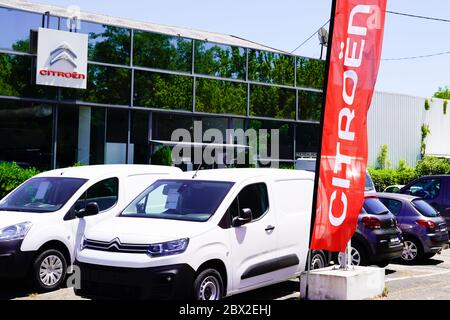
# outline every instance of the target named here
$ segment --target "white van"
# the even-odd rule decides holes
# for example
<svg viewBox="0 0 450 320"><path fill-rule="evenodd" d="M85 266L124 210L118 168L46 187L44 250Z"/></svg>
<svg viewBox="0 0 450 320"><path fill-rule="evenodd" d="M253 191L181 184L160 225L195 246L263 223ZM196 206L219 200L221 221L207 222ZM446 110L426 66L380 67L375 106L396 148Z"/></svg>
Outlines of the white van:
<svg viewBox="0 0 450 320"><path fill-rule="evenodd" d="M86 297L115 297L155 299L183 299L214 300L284 281L300 275L306 268L309 241L314 179L314 174L302 171L265 169L223 169L201 171L196 175L192 173L184 173L175 177L158 180L140 195L119 215L104 221L86 232L81 251L77 255L76 265L80 267L81 287L75 290L75 294Z"/></svg>
<svg viewBox="0 0 450 320"><path fill-rule="evenodd" d="M47 291L58 288L63 282L68 269L72 264L86 228L112 215L116 215L148 186L163 175L182 172L176 168L156 166L120 165L107 165L103 166L91 166L61 169L40 174L21 185L0 202L0 276L9 277L29 277L38 290Z"/></svg>

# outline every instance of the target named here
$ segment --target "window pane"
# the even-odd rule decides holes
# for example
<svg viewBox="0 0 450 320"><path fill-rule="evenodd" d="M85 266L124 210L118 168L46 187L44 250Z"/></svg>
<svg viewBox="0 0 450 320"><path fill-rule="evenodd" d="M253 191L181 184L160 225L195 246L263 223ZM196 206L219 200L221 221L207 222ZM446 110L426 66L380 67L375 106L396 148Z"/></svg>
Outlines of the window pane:
<svg viewBox="0 0 450 320"><path fill-rule="evenodd" d="M35 84L35 63L36 58L27 56L4 54L0 54L0 95L11 96L34 98L45 98L52 99L56 98L56 88L45 86L40 86Z"/></svg>
<svg viewBox="0 0 450 320"><path fill-rule="evenodd" d="M323 89L324 84L325 70L325 61L300 57L297 57L297 86L302 87L310 88Z"/></svg>
<svg viewBox="0 0 450 320"><path fill-rule="evenodd" d="M239 194L239 207L241 211L244 209L251 209L253 216L253 220L256 220L262 217L266 213L269 208L268 197L267 192L267 188L265 184L256 184L247 187L242 190Z"/></svg>
<svg viewBox="0 0 450 320"><path fill-rule="evenodd" d="M322 103L323 97L322 93L306 91L299 90L299 119L302 120L320 121L321 117L322 109Z"/></svg>
<svg viewBox="0 0 450 320"><path fill-rule="evenodd" d="M72 89L63 89L62 99L67 100L81 100L86 102L121 105L130 105L130 97L131 73L129 69L123 68L117 68L88 64L88 82L86 90Z"/></svg>
<svg viewBox="0 0 450 320"><path fill-rule="evenodd" d="M116 143L127 143L128 139L128 115L129 111L124 109L118 109L108 108L107 111L107 129L106 138L107 142Z"/></svg>
<svg viewBox="0 0 450 320"><path fill-rule="evenodd" d="M204 135L207 130L212 129L220 130L225 140L226 135L226 131L228 128L228 118L222 117L202 117L200 118L195 118L194 121L196 121L201 122L202 128L202 135Z"/></svg>
<svg viewBox="0 0 450 320"><path fill-rule="evenodd" d="M150 147L149 146L149 112L143 111L131 111L131 143L129 152L133 154L133 164L148 164L149 162L148 156Z"/></svg>
<svg viewBox="0 0 450 320"><path fill-rule="evenodd" d="M251 85L250 106L250 116L266 117L284 119L295 119L296 115L296 95L294 90L268 86Z"/></svg>
<svg viewBox="0 0 450 320"><path fill-rule="evenodd" d="M196 73L220 77L244 80L246 76L246 51L242 48L225 45L206 42L196 41L195 44L195 71Z"/></svg>
<svg viewBox="0 0 450 320"><path fill-rule="evenodd" d="M227 182L188 180L158 180L124 210L121 216L139 216L143 218L149 218L205 222L214 214L233 185L233 183Z"/></svg>
<svg viewBox="0 0 450 320"><path fill-rule="evenodd" d="M104 164L105 144L105 108L78 106L70 106L62 105L58 107L58 125L57 148L57 168L72 166L76 163L84 165Z"/></svg>
<svg viewBox="0 0 450 320"><path fill-rule="evenodd" d="M58 106L58 126L57 149L57 167L60 168L69 167L78 162L79 132L79 123L80 115L78 107L64 106ZM89 164L89 157L87 157L86 161L82 164ZM82 148L89 147L89 139L87 142L87 146L79 146ZM89 137L89 129L83 132ZM90 118L85 120L90 121ZM79 153L82 153L81 149Z"/></svg>
<svg viewBox="0 0 450 320"><path fill-rule="evenodd" d="M379 199L375 198L366 198L365 202L364 203L364 209L368 214L373 215L382 215L388 212L389 210Z"/></svg>
<svg viewBox="0 0 450 320"><path fill-rule="evenodd" d="M100 182L91 187L87 192L85 202L86 205L93 202L97 203L99 206L100 212L107 210L114 206L117 203L118 197L119 181L116 177L111 179L108 179Z"/></svg>
<svg viewBox="0 0 450 320"><path fill-rule="evenodd" d="M95 107L90 109L91 114L90 133L90 150L89 152L90 160L89 164L93 165L104 164L105 162L105 150L106 128L106 108L101 108Z"/></svg>
<svg viewBox="0 0 450 320"><path fill-rule="evenodd" d="M277 150L272 150L272 136L271 131L272 129L279 130L279 146L274 146L278 148L279 152L279 156L276 160L280 159L289 160L293 160L294 152L294 124L290 124L279 122L271 121L249 120L248 123L248 129L252 129L256 130L258 134L258 138L261 142L259 144L259 156L261 157L265 153L267 157L274 158L273 152ZM264 134L259 130L263 130L267 130L267 138L266 136L267 143L263 145L261 138L261 134Z"/></svg>
<svg viewBox="0 0 450 320"><path fill-rule="evenodd" d="M192 96L193 86L193 82L192 77L139 71L135 70L135 83L134 102L136 106L145 107L166 109L179 110L186 110L191 111L193 102Z"/></svg>
<svg viewBox="0 0 450 320"><path fill-rule="evenodd" d="M389 199L383 198L378 199L388 208L390 212L394 214L396 216L400 213L402 208L402 204L400 201Z"/></svg>
<svg viewBox="0 0 450 320"><path fill-rule="evenodd" d="M57 177L48 177L44 178L34 178L28 181L15 190L13 192L10 196L1 203L0 210L8 210L24 212L44 213L55 212L61 209L86 181L83 179Z"/></svg>
<svg viewBox="0 0 450 320"><path fill-rule="evenodd" d="M143 67L191 72L192 70L192 40L187 39L180 37L176 37L140 31L135 31L134 36L134 56L133 61L134 65Z"/></svg>
<svg viewBox="0 0 450 320"><path fill-rule="evenodd" d="M294 86L294 57L271 52L253 50L249 50L249 79L255 81L293 86Z"/></svg>
<svg viewBox="0 0 450 320"><path fill-rule="evenodd" d="M88 58L91 61L101 62L115 64L129 65L130 61L130 54L131 32L129 29L99 24L90 22L82 21L80 25L80 29L76 32L86 34L89 36L88 49L89 47ZM70 24L67 19L62 19L61 24L61 29L68 32Z"/></svg>
<svg viewBox="0 0 450 320"><path fill-rule="evenodd" d="M19 165L36 167L41 170L47 170L51 168L52 148L52 126L53 114L51 106L29 103L22 103L5 101L1 101L0 106L0 137L4 137L0 141L0 161L17 162Z"/></svg>
<svg viewBox="0 0 450 320"><path fill-rule="evenodd" d="M413 200L412 203L413 205L423 216L428 217L439 217L440 215L432 206L423 200Z"/></svg>
<svg viewBox="0 0 450 320"><path fill-rule="evenodd" d="M30 52L30 31L32 30L37 31L42 25L42 15L40 14L32 13L4 8L0 8L0 30L2 30L2 35L0 38L0 50L11 50L23 52ZM50 17L50 28L55 29L59 28L58 27L57 17Z"/></svg>
<svg viewBox="0 0 450 320"><path fill-rule="evenodd" d="M296 136L297 134L296 141L296 158L306 157L310 155L316 157L318 152L320 143L319 139L320 129L320 125L318 124L299 123L297 125Z"/></svg>
<svg viewBox="0 0 450 320"><path fill-rule="evenodd" d="M415 196L426 199L427 200L431 200L435 199L439 196L441 188L441 183L440 179L425 179L420 181L412 186L407 190L405 191L414 196Z"/></svg>
<svg viewBox="0 0 450 320"><path fill-rule="evenodd" d="M160 113L162 114L153 114L153 125L152 132L153 136L152 139L154 140L171 141L172 134L174 130L179 129L185 129L192 133L193 131L193 118L189 116L185 116L166 114Z"/></svg>
<svg viewBox="0 0 450 320"><path fill-rule="evenodd" d="M196 104L196 111L201 112L242 115L246 115L247 105L247 85L245 84L226 81L206 79L197 79Z"/></svg>
<svg viewBox="0 0 450 320"><path fill-rule="evenodd" d="M128 137L128 115L129 111L125 109L118 109L108 108L106 113L107 115L106 137L105 156L105 164L124 164L128 162L126 157L127 153Z"/></svg>

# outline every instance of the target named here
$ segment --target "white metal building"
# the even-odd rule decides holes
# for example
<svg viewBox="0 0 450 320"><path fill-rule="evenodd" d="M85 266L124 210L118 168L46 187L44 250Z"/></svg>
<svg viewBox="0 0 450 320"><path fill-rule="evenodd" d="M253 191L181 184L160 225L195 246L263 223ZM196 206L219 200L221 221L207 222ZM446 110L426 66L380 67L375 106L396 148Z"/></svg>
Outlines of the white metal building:
<svg viewBox="0 0 450 320"><path fill-rule="evenodd" d="M417 97L406 95L381 92L376 92L374 95L368 118L369 156L369 166L376 166L379 153L382 145L386 144L388 147L388 158L391 162L393 167L397 167L400 160L406 160L409 165L414 166L421 157L421 138L422 140L421 128L424 124L429 126L431 133L425 141L427 146L426 154L441 157L450 157L450 109L444 114L444 104L443 100L433 98L429 98L430 110L425 111L425 104L426 98Z"/></svg>

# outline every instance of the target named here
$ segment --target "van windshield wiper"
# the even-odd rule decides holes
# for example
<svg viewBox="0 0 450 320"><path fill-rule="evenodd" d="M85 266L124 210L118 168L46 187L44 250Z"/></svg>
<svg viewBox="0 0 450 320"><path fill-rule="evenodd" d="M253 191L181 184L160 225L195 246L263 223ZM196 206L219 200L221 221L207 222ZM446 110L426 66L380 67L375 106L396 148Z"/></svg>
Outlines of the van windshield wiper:
<svg viewBox="0 0 450 320"><path fill-rule="evenodd" d="M14 208L1 208L0 206L0 211L13 212L27 212L25 211L20 209Z"/></svg>

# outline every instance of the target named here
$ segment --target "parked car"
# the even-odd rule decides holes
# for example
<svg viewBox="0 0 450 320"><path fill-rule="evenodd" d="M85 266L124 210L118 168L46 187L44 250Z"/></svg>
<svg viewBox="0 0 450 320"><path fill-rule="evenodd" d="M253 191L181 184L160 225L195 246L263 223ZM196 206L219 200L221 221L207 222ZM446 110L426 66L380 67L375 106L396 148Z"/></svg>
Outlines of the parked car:
<svg viewBox="0 0 450 320"><path fill-rule="evenodd" d="M157 178L168 174L182 172L175 168L155 166L114 165L110 166L89 166L56 170L40 174L24 183L3 199L0 203L0 276L13 277L28 277L39 291L49 291L59 288L64 281L68 268L72 266L77 248L80 244L85 230L89 227L112 215L118 214L125 206Z"/></svg>
<svg viewBox="0 0 450 320"><path fill-rule="evenodd" d="M365 191L366 194L375 193L377 192L375 185L371 177L369 172L367 170L366 174Z"/></svg>
<svg viewBox="0 0 450 320"><path fill-rule="evenodd" d="M450 175L435 175L433 176L427 176L416 179L401 189L398 193L406 194L422 198L428 203L435 208L446 221L448 230L450 227Z"/></svg>
<svg viewBox="0 0 450 320"><path fill-rule="evenodd" d="M351 257L352 265L361 266L365 266L375 264L381 267L385 267L393 260L400 258L403 250L402 231L398 228L395 216L380 201L375 195L370 194L366 196L362 210L358 218L358 222L357 229L351 241ZM344 255L339 255L340 260Z"/></svg>
<svg viewBox="0 0 450 320"><path fill-rule="evenodd" d="M214 300L281 282L300 275L306 268L309 243L314 179L314 174L303 171L264 169L220 169L200 171L196 177L191 173L185 173L176 177L156 181L117 216L106 220L86 232L86 238L76 262L81 272L81 288L75 290L76 295L88 297L112 297L166 299L192 298L199 300Z"/></svg>
<svg viewBox="0 0 450 320"><path fill-rule="evenodd" d="M391 185L393 186L389 186L382 192L387 193L397 193L405 186L403 185Z"/></svg>
<svg viewBox="0 0 450 320"><path fill-rule="evenodd" d="M377 195L382 203L396 216L399 226L403 233L404 241L404 250L401 257L405 262L414 263L421 259L428 259L448 248L449 237L446 222L435 209L422 199L417 197L399 194L387 194L381 193Z"/></svg>

